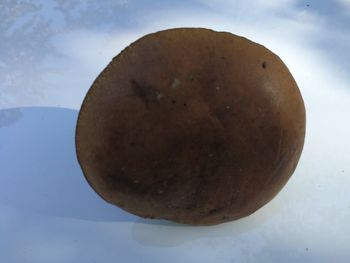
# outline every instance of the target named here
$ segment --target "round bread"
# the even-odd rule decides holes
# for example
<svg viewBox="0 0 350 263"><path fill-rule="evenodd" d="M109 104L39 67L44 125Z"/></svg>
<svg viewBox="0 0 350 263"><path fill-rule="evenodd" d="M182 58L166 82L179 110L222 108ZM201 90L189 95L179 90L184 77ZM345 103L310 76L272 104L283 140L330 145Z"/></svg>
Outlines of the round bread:
<svg viewBox="0 0 350 263"><path fill-rule="evenodd" d="M212 225L248 216L271 200L284 186L296 168L303 147L305 131L305 111L303 101L296 83L284 63L268 49L245 38L228 33L199 28L182 28L166 30L147 35L133 43L112 60L95 81L85 98L80 111L76 131L76 146L78 159L87 180L94 190L105 200L141 217L173 220L177 222L195 225Z"/></svg>

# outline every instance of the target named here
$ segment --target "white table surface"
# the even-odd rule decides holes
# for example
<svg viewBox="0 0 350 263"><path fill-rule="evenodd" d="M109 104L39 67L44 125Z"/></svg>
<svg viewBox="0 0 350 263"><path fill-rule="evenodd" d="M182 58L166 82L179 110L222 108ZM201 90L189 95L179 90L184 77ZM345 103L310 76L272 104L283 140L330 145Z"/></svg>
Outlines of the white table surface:
<svg viewBox="0 0 350 263"><path fill-rule="evenodd" d="M319 1L276 0L264 1L260 0L232 1L224 0L162 1L108 0L104 1L62 0L0 0L0 262L8 263L95 262L217 262L350 262L350 33L350 0ZM268 47L282 58L296 79L304 98L307 111L307 132L305 146L298 168L286 186L274 200L251 216L237 221L210 227L190 227L162 221L140 219L102 201L87 184L76 160L74 146L74 126L82 99L96 76L119 51L142 35L163 29L182 26L191 27L206 27L221 31L228 31L247 37Z"/></svg>

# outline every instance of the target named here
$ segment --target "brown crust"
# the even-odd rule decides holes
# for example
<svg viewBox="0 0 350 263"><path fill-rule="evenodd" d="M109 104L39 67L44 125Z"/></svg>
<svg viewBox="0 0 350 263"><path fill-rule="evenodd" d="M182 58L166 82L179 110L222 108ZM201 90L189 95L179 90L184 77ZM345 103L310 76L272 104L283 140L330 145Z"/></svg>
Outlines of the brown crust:
<svg viewBox="0 0 350 263"><path fill-rule="evenodd" d="M218 32L201 28L180 28L162 31L144 36L122 51L96 79L84 100L79 114L76 131L76 150L79 163L89 184L103 199L139 216L151 218L161 218L194 225L210 225L237 219L251 214L272 199L284 186L295 169L303 147L305 132L305 111L303 101L296 83L287 68L277 56L264 47L246 39L226 32Z"/></svg>

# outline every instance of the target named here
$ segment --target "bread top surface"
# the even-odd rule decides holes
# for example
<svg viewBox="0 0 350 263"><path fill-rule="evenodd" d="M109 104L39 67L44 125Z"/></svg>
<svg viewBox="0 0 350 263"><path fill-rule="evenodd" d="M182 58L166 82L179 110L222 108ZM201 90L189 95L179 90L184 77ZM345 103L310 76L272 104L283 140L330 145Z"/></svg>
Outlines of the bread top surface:
<svg viewBox="0 0 350 263"><path fill-rule="evenodd" d="M303 146L305 130L305 111L303 101L296 83L285 65L277 56L263 46L230 33L198 28L182 28L162 31L144 36L122 51L104 70L95 81L84 100L80 111L76 133L76 143L78 159L87 180L99 195L107 201L135 214L145 217L170 219L178 222L199 225L216 224L249 215L272 199L286 183L297 165Z"/></svg>

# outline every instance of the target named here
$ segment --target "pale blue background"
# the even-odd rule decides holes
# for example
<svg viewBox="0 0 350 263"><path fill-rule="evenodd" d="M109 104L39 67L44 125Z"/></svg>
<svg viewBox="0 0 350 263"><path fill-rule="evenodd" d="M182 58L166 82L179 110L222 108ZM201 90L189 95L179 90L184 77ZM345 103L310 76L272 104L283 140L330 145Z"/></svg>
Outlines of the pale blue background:
<svg viewBox="0 0 350 263"><path fill-rule="evenodd" d="M319 1L279 0L257 0L235 1L222 0L162 1L108 0L104 1L82 0L0 0L0 262L12 263L91 262L231 262L349 262L350 258L350 87L349 83L350 57L350 0ZM118 52L144 34L167 28L184 26L205 27L242 35L264 45L280 56L293 74L303 95L307 110L307 133L304 151L297 170L287 185L273 201L248 218L212 227L194 227L178 225L162 221L144 220L104 203L91 189L85 181L76 160L74 146L74 129L79 107L86 92L97 75Z"/></svg>

